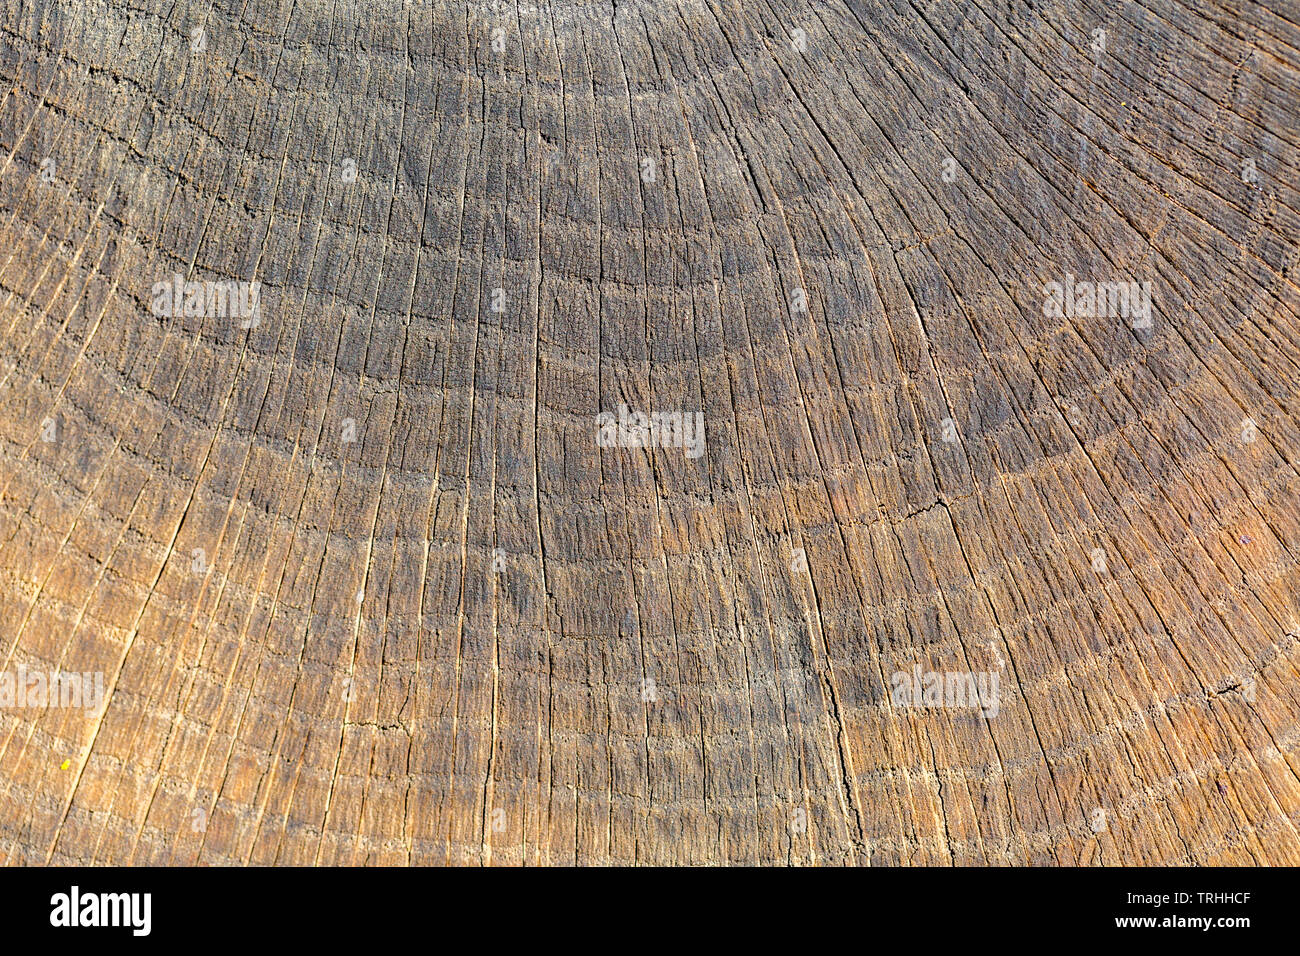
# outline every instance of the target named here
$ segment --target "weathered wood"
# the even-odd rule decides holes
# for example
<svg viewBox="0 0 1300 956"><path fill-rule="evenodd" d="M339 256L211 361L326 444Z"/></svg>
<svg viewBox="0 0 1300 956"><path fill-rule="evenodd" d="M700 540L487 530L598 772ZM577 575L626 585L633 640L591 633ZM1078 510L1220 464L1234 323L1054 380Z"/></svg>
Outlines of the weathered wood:
<svg viewBox="0 0 1300 956"><path fill-rule="evenodd" d="M102 704L0 707L0 858L10 863L397 864L488 863L1300 864L1300 472L1300 299L1294 273L1300 224L1300 7L1280 3L859 0L496 3L6 0L0 16L0 642L5 668L103 674ZM686 414L684 431L628 448L619 411ZM909 700L915 668L985 685L983 697ZM1082 302L1085 282L1135 283L1129 311ZM261 283L211 293L186 315L187 281Z"/></svg>

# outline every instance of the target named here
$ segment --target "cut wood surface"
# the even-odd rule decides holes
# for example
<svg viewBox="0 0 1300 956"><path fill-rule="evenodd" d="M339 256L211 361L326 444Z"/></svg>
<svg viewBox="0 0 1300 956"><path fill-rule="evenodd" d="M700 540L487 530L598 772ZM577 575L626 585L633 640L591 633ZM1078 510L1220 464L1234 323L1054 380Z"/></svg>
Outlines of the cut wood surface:
<svg viewBox="0 0 1300 956"><path fill-rule="evenodd" d="M11 864L1300 864L1300 307L1300 6L1293 0L826 0L606 0L599 2L3 0L0 19L0 859ZM31 674L85 676L80 703L31 683Z"/></svg>

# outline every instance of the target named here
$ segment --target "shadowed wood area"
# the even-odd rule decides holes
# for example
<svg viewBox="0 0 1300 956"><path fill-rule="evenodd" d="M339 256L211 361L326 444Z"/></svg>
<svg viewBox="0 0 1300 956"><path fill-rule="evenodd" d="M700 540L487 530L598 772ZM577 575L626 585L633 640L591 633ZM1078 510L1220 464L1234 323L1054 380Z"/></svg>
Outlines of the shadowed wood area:
<svg viewBox="0 0 1300 956"><path fill-rule="evenodd" d="M531 3L5 0L0 5L0 654L0 858L11 864L1300 864L1300 298L1295 273L1300 222L1300 9L1293 0L961 0L695 0Z"/></svg>

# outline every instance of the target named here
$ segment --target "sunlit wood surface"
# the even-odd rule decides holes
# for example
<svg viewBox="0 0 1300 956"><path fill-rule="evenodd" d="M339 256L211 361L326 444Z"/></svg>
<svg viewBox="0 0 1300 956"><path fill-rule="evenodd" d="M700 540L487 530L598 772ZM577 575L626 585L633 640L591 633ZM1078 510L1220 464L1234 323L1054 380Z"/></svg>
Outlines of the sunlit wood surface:
<svg viewBox="0 0 1300 956"><path fill-rule="evenodd" d="M103 673L101 705L0 707L0 858L9 863L348 864L1300 864L1300 333L1296 243L1300 233L1300 9L1294 1L642 0L531 3L9 0L0 7L0 647L5 667ZM1150 283L1151 321L1045 310L1045 286L1070 281ZM702 413L704 448L600 446L598 414ZM183 280L260 282L259 316L159 314L154 285ZM999 676L997 708L906 706L890 682L919 670Z"/></svg>

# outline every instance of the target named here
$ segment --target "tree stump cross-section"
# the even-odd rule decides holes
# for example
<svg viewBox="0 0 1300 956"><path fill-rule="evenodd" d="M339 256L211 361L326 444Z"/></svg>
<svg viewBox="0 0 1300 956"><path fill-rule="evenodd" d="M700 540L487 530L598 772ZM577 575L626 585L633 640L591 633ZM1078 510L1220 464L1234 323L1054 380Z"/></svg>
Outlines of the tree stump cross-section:
<svg viewBox="0 0 1300 956"><path fill-rule="evenodd" d="M1300 864L1300 289L1300 5L1287 1L600 0L596 2L9 0L0 9L0 853L7 864L623 864Z"/></svg>

